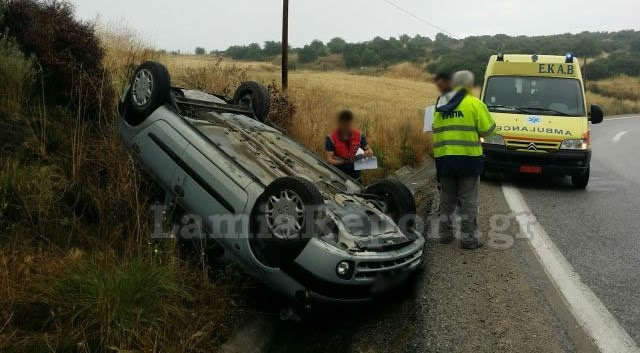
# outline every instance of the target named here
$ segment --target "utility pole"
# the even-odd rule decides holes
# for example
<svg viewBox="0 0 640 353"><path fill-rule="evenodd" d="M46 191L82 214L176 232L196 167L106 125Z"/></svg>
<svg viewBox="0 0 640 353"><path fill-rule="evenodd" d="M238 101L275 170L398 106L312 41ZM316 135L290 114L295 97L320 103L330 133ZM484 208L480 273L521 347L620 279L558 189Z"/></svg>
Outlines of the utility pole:
<svg viewBox="0 0 640 353"><path fill-rule="evenodd" d="M289 4L289 0L283 0L283 18L282 41L282 89L286 92L288 88L288 20Z"/></svg>

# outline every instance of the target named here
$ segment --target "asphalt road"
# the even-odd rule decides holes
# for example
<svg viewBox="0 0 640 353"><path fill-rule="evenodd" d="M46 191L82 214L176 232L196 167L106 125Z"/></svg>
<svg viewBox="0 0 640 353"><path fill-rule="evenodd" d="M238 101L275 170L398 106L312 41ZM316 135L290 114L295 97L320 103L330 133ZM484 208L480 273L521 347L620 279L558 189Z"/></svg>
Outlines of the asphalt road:
<svg viewBox="0 0 640 353"><path fill-rule="evenodd" d="M640 164L640 116L610 119L592 128L593 150L591 181L586 191L572 189L569 178L545 179L521 179L512 181L519 189L529 207L549 236L583 281L635 342L640 345Z"/></svg>

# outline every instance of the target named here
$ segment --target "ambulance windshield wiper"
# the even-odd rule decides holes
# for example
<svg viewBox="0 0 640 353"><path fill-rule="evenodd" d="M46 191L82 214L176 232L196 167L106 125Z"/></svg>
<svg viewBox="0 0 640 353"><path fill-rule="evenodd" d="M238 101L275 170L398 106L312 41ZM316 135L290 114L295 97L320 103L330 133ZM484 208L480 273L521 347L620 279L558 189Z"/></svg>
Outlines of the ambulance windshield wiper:
<svg viewBox="0 0 640 353"><path fill-rule="evenodd" d="M572 116L571 114L567 114L567 113L551 109L546 108L534 107L524 107L519 109L524 110L536 111L540 112L540 111L553 113L560 116Z"/></svg>
<svg viewBox="0 0 640 353"><path fill-rule="evenodd" d="M500 105L488 105L487 107L490 109L505 109L518 111L522 113L528 114L530 113L520 108L512 106Z"/></svg>

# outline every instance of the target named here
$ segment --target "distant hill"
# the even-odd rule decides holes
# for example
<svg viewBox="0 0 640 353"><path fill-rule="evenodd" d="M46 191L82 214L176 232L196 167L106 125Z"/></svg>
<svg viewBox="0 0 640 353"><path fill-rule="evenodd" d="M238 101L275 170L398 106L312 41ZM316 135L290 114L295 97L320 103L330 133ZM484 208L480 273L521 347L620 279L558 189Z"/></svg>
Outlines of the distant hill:
<svg viewBox="0 0 640 353"><path fill-rule="evenodd" d="M577 34L563 34L543 36L509 36L504 34L468 37L463 39L455 39L439 32L434 39L428 37L403 35L386 39L377 37L369 41L357 43L349 43L340 38L335 38L327 43L317 40L300 48L290 48L291 52L298 55L294 67L302 65L317 66L318 61L330 55L342 55L344 61L339 65L351 69L357 69L365 67L384 67L406 61L424 64L430 72L451 71L469 69L479 77L483 76L487 60L490 55L498 53L530 53L560 55L572 52L578 57L590 59L586 74L589 79L601 79L621 75L640 76L640 31L627 30L616 32L584 32ZM257 43L229 47L226 51L218 53L237 60L274 60L281 52L281 42L269 41L261 45ZM321 67L326 68L323 61Z"/></svg>

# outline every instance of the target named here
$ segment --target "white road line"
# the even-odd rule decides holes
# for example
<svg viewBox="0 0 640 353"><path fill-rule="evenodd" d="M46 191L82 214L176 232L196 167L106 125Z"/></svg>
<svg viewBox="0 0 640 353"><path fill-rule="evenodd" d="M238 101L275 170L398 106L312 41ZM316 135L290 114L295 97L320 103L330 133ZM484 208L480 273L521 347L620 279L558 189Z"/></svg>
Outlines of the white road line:
<svg viewBox="0 0 640 353"><path fill-rule="evenodd" d="M607 121L621 120L632 119L640 118L640 116L621 116L623 117L619 117L609 118L605 119L605 123Z"/></svg>
<svg viewBox="0 0 640 353"><path fill-rule="evenodd" d="M514 213L522 231L527 237L545 271L553 283L560 292L573 315L585 331L593 340L602 353L638 353L640 350L634 341L620 325L588 286L582 282L579 275L561 253L539 222L532 220L532 213L519 190L515 187L510 185L503 185L502 189L509 206Z"/></svg>
<svg viewBox="0 0 640 353"><path fill-rule="evenodd" d="M623 136L627 134L630 131L622 131L618 133L613 137L612 141L615 143L619 142Z"/></svg>

